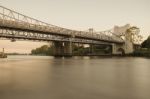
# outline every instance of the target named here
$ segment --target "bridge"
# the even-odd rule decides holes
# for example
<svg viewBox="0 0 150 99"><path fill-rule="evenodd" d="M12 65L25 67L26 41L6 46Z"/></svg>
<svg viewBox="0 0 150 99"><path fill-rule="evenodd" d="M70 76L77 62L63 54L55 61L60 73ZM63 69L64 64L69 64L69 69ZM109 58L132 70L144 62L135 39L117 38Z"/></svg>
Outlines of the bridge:
<svg viewBox="0 0 150 99"><path fill-rule="evenodd" d="M121 36L117 35L112 31L111 30L99 32L95 32L93 29L89 29L89 31L80 31L64 28L46 23L33 18L27 16L7 8L3 6L0 6L0 38L4 38L9 39L13 41L21 39L22 40L44 41L51 42L53 43L54 47L55 50L54 55L67 55L71 56L72 54L72 44L74 43L89 44L90 46L95 45L100 45L102 44L107 45L111 45L112 47L112 54L128 54L133 52L133 42L131 42L129 38L133 36L128 33L125 34L125 39L121 38Z"/></svg>

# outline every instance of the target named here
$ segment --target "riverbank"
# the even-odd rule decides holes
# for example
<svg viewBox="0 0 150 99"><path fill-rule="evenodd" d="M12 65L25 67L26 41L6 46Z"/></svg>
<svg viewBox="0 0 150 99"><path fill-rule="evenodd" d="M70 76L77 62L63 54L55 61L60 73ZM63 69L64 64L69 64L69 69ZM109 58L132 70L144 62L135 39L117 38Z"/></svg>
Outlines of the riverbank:
<svg viewBox="0 0 150 99"><path fill-rule="evenodd" d="M7 58L7 55L3 53L0 53L0 58Z"/></svg>
<svg viewBox="0 0 150 99"><path fill-rule="evenodd" d="M136 50L131 54L124 55L118 54L120 55L114 55L110 53L108 54L74 54L74 53L71 55L58 55L54 57L66 57L79 56L89 56L93 57L91 56L105 57L150 57L150 49L142 48L137 50ZM53 55L49 54L51 55L43 54L27 54L25 55L38 56L55 56Z"/></svg>
<svg viewBox="0 0 150 99"><path fill-rule="evenodd" d="M133 56L146 57L150 57L150 49L139 49L133 52Z"/></svg>

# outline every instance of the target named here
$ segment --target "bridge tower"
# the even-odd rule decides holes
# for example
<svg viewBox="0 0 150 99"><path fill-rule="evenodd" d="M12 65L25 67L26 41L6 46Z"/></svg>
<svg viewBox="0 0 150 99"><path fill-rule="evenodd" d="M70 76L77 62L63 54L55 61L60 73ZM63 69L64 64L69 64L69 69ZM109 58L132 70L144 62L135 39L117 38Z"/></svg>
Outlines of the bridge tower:
<svg viewBox="0 0 150 99"><path fill-rule="evenodd" d="M133 27L130 28L125 31L124 40L125 42L122 44L114 44L113 42L112 47L112 54L116 55L119 54L123 54L121 55L125 54L129 54L133 53L134 49L133 44L133 37L132 39L133 34L131 28Z"/></svg>

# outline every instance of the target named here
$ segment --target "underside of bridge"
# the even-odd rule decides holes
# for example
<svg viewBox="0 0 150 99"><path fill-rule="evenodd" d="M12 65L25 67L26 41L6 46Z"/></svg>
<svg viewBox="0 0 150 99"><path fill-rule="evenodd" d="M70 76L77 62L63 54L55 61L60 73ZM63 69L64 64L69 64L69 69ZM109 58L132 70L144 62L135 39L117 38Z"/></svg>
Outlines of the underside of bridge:
<svg viewBox="0 0 150 99"><path fill-rule="evenodd" d="M56 56L66 56L87 55L91 56L95 55L93 56L106 55L124 55L133 53L133 51L134 51L132 42L126 41L126 43L120 44L113 43L107 44L86 44L78 43L74 43L70 41L71 42L65 42L55 41L53 42L54 50L53 55ZM78 49L77 51L74 47L79 47L76 49Z"/></svg>
<svg viewBox="0 0 150 99"><path fill-rule="evenodd" d="M93 56L93 55L95 56L98 55L96 56L101 55L112 55L112 46L109 44L88 44L78 43L74 43L70 41L71 42L66 42L54 41L53 44L53 55L56 56L60 57L61 56Z"/></svg>

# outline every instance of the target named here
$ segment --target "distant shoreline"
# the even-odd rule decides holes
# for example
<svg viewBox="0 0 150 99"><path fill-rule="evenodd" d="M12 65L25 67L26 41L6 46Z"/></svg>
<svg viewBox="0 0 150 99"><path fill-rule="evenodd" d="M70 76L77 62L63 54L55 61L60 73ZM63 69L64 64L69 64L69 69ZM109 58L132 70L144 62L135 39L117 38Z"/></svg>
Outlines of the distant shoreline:
<svg viewBox="0 0 150 99"><path fill-rule="evenodd" d="M29 56L47 56L60 57L73 57L78 56L76 57L80 56L79 57L81 56L82 57L86 56L84 57L148 57L149 59L150 55L149 54L147 55L131 54L125 55L78 55L66 56L68 55L64 56L60 55L56 56L52 55L38 55L24 54L6 54L9 56L22 56L20 55Z"/></svg>

